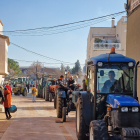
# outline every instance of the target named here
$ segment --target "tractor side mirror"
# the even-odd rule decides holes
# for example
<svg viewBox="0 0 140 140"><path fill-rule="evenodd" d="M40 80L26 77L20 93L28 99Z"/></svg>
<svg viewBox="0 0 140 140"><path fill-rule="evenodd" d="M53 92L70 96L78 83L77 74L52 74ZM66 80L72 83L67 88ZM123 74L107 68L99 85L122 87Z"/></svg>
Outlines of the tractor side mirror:
<svg viewBox="0 0 140 140"><path fill-rule="evenodd" d="M104 76L104 71L102 69L100 72L100 76Z"/></svg>

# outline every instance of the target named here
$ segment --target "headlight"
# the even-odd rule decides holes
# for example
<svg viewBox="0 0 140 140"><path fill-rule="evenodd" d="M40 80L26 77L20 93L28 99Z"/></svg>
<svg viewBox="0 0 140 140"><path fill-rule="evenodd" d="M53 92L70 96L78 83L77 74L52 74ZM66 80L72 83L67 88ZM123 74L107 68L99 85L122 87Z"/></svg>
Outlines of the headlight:
<svg viewBox="0 0 140 140"><path fill-rule="evenodd" d="M129 62L128 65L129 67L133 67L134 65L134 63L133 62Z"/></svg>
<svg viewBox="0 0 140 140"><path fill-rule="evenodd" d="M137 107L132 107L132 112L139 112L139 108Z"/></svg>
<svg viewBox="0 0 140 140"><path fill-rule="evenodd" d="M99 62L96 64L100 67L104 66L103 65L103 62Z"/></svg>
<svg viewBox="0 0 140 140"><path fill-rule="evenodd" d="M128 112L128 107L122 107L121 110L121 112Z"/></svg>

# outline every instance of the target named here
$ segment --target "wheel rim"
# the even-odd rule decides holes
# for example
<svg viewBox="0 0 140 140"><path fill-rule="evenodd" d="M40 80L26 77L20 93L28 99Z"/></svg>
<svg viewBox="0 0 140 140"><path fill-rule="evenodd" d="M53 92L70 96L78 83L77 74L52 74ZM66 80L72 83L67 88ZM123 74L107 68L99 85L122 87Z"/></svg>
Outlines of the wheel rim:
<svg viewBox="0 0 140 140"><path fill-rule="evenodd" d="M90 140L93 140L93 128L91 126L90 131Z"/></svg>
<svg viewBox="0 0 140 140"><path fill-rule="evenodd" d="M80 117L79 112L80 114L79 110L79 106L78 104L77 111L77 132L79 132L80 121Z"/></svg>

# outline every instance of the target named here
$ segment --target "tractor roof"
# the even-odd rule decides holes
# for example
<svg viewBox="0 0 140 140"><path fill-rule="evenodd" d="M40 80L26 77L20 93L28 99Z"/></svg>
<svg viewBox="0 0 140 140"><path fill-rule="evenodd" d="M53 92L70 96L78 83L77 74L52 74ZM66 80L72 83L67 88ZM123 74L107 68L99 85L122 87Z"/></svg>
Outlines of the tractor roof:
<svg viewBox="0 0 140 140"><path fill-rule="evenodd" d="M110 53L109 62L134 62L134 65L136 63L134 59L124 56L121 54L111 54ZM100 55L93 57L92 57L86 62L91 62L92 60L94 66L95 64L96 66L97 62L108 62L108 58L109 54L100 54Z"/></svg>

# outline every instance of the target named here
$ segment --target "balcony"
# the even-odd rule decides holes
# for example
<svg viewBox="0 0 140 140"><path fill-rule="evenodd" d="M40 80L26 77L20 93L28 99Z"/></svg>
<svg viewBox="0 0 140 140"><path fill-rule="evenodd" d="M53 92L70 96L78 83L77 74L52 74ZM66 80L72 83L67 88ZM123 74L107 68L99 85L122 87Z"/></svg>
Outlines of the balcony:
<svg viewBox="0 0 140 140"><path fill-rule="evenodd" d="M110 50L111 47L115 47L116 50L121 50L121 43L93 43L93 50Z"/></svg>

